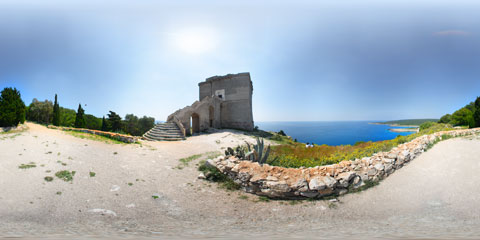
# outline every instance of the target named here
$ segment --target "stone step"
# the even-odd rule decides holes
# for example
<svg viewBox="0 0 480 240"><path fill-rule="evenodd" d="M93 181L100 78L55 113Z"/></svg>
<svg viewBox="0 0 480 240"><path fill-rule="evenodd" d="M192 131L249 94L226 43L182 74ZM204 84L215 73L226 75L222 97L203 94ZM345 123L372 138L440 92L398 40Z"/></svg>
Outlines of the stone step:
<svg viewBox="0 0 480 240"><path fill-rule="evenodd" d="M142 136L146 139L150 141L177 141L186 140L183 138L153 138L146 136Z"/></svg>
<svg viewBox="0 0 480 240"><path fill-rule="evenodd" d="M159 133L147 133L146 135L154 137L182 137L182 135L177 133L175 134Z"/></svg>
<svg viewBox="0 0 480 240"><path fill-rule="evenodd" d="M170 130L166 131L153 129L148 132L155 133L162 133L177 134L181 134L183 133L178 130Z"/></svg>
<svg viewBox="0 0 480 240"><path fill-rule="evenodd" d="M179 131L179 129L177 128L154 128L152 129L163 131Z"/></svg>
<svg viewBox="0 0 480 240"><path fill-rule="evenodd" d="M158 124L153 128L143 135L144 138L151 141L175 141L184 140L185 138L182 133L178 127L175 123L160 123L162 124Z"/></svg>

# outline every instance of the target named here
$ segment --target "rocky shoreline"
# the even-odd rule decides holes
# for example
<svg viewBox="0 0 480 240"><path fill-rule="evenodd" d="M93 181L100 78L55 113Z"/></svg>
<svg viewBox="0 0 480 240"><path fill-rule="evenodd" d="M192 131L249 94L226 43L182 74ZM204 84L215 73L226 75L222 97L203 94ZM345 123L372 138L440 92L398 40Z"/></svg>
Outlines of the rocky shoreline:
<svg viewBox="0 0 480 240"><path fill-rule="evenodd" d="M446 136L455 137L480 133L480 128L459 130L443 131L418 137L407 143L401 144L388 152L379 152L370 157L345 161L336 164L311 168L288 168L273 166L266 164L261 165L255 162L244 161L232 156L227 159L223 156L208 160L206 164L216 168L242 187L245 192L277 199L291 199L320 198L345 194L352 191L356 191L367 184L375 183L383 179L415 158Z"/></svg>

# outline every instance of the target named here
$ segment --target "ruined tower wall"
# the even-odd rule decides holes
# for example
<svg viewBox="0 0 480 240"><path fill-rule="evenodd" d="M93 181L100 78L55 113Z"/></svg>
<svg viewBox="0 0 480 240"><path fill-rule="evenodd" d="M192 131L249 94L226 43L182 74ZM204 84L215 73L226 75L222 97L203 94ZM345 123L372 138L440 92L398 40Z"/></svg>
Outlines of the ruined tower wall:
<svg viewBox="0 0 480 240"><path fill-rule="evenodd" d="M222 128L229 128L246 130L251 131L254 127L252 108L252 100L253 88L251 79L249 73L241 73L237 74L231 74L224 76L216 76L207 78L205 82L199 83L199 99L202 99L208 96L216 96L222 99L220 106L220 120Z"/></svg>

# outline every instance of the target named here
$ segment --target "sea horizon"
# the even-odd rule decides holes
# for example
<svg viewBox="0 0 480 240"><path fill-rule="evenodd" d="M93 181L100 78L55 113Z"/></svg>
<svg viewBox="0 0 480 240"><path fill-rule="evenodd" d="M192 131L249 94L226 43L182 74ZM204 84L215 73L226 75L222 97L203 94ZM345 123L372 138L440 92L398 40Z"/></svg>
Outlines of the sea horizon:
<svg viewBox="0 0 480 240"><path fill-rule="evenodd" d="M414 132L393 132L389 130L392 126L385 124L369 124L371 123L385 121L383 120L360 120L356 121L258 121L254 123L260 130L279 132L277 131L283 130L285 134L302 143L312 143L320 145L326 144L334 146L343 145L352 145L360 141L368 142L369 141L380 141L393 139L400 135L404 136L412 134ZM408 128L401 126L395 126L395 128Z"/></svg>

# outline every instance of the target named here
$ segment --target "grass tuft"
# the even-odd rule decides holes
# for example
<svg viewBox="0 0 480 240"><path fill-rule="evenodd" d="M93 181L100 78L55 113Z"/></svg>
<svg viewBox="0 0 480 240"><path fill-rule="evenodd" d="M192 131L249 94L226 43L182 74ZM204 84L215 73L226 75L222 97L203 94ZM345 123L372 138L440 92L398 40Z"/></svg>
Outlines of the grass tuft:
<svg viewBox="0 0 480 240"><path fill-rule="evenodd" d="M27 169L36 167L36 164L33 162L26 164L22 164L17 168L22 169Z"/></svg>
<svg viewBox="0 0 480 240"><path fill-rule="evenodd" d="M67 170L62 170L64 171L59 171L55 173L55 176L60 179L61 179L67 182L73 180L73 176L75 175L76 171L73 171L71 172Z"/></svg>

